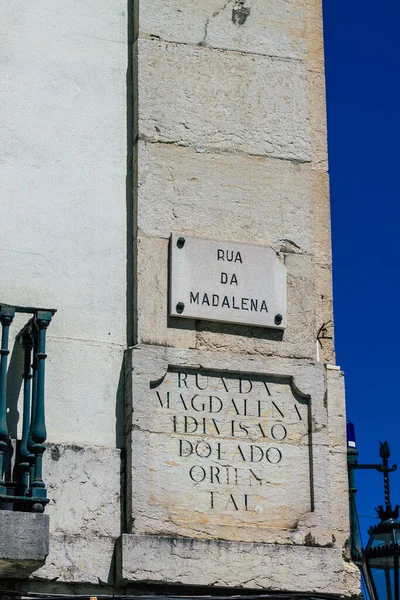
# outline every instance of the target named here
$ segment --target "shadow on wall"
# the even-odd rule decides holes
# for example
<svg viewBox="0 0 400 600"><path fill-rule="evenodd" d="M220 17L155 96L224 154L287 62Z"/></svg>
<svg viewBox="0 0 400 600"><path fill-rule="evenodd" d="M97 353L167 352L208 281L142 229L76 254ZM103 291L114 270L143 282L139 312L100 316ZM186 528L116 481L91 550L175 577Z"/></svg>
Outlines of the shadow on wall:
<svg viewBox="0 0 400 600"><path fill-rule="evenodd" d="M23 378L22 378L24 367L24 353L20 344L16 341L13 347L8 368L7 375L6 410L7 423L9 438L4 455L4 469L6 480L12 480L13 462L13 457L15 450L15 445L17 438L17 428L20 416L18 409L18 401L22 386Z"/></svg>
<svg viewBox="0 0 400 600"><path fill-rule="evenodd" d="M24 367L24 353L21 345L17 342L15 342L11 354L7 376L7 394L6 398L7 414L7 421L8 431L11 439L17 439L17 427L20 415L18 411L18 400L22 387Z"/></svg>
<svg viewBox="0 0 400 600"><path fill-rule="evenodd" d="M181 319L167 315L167 327L177 329L195 330L201 332L219 333L228 335L248 337L263 340L282 341L284 333L283 330L246 326L241 324L206 321L191 319Z"/></svg>

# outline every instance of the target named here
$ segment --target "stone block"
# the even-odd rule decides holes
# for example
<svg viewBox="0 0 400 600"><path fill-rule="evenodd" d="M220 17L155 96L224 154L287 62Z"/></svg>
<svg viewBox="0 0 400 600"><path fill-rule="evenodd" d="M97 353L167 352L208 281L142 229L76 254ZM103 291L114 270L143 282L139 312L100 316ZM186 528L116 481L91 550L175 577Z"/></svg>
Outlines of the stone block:
<svg viewBox="0 0 400 600"><path fill-rule="evenodd" d="M28 576L44 564L49 551L49 516L45 514L38 514L22 512L16 512L1 510L0 515L0 577L22 579Z"/></svg>
<svg viewBox="0 0 400 600"><path fill-rule="evenodd" d="M51 534L50 539L50 552L45 566L35 572L33 577L63 583L110 584L114 584L114 568L113 557L115 545L115 539L107 536L73 536L61 534Z"/></svg>
<svg viewBox="0 0 400 600"><path fill-rule="evenodd" d="M44 455L44 475L50 500L49 504L46 508L46 512L51 518L51 533L80 536L82 540L88 536L103 536L118 537L121 523L120 512L120 472L121 466L119 450L105 447L82 447L74 445L67 446L60 444L48 446Z"/></svg>
<svg viewBox="0 0 400 600"><path fill-rule="evenodd" d="M343 561L341 550L328 548L284 546L264 544L240 543L225 542L220 540L201 540L124 534L118 542L117 549L117 576L120 583L137 582L170 583L203 586L260 589L266 592L327 593L342 595L346 597L354 596L359 593L357 579Z"/></svg>
<svg viewBox="0 0 400 600"><path fill-rule="evenodd" d="M132 415L127 451L132 465L127 488L132 490L132 532L136 534L166 535L208 539L215 538L237 541L250 541L304 545L311 537L314 544L331 545L329 477L329 444L326 409L324 405L325 371L322 365L272 358L258 358L211 352L141 346L131 350L131 372L127 381L127 415Z"/></svg>
<svg viewBox="0 0 400 600"><path fill-rule="evenodd" d="M255 55L227 52L219 50L138 39L136 43L138 58L138 134L140 138L158 142L165 142L194 147L199 151L214 150L272 156L306 162L310 160L310 143L307 77L305 66L301 62Z"/></svg>
<svg viewBox="0 0 400 600"><path fill-rule="evenodd" d="M189 0L166 0L160 4L157 0L140 0L138 13L140 36L152 36L167 41L189 44L205 45L224 49L296 59L304 59L306 55L306 0L287 0L284 4L278 0L271 0L267 3L263 0L247 0L243 3L221 0L204 0L194 3Z"/></svg>
<svg viewBox="0 0 400 600"><path fill-rule="evenodd" d="M138 156L138 229L148 236L168 238L173 231L216 239L279 246L279 240L307 253L313 253L313 236L311 174L309 165L287 161L280 161L269 158L222 153L197 153L195 149L167 144L156 144L139 141L137 150Z"/></svg>

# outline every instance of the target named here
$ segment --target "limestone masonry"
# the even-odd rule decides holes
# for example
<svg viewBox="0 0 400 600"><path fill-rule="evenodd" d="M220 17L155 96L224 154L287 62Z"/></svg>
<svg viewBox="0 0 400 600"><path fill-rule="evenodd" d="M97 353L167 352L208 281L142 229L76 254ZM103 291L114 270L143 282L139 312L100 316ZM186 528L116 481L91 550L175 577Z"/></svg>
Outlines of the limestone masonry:
<svg viewBox="0 0 400 600"><path fill-rule="evenodd" d="M343 372L334 364L330 220L321 0L39 0L34 3L0 0L0 71L4 101L0 126L2 198L0 304L57 308L48 335L46 370L46 448L43 471L50 501L43 516L4 510L0 514L13 543L0 551L0 590L68 594L188 595L222 589L224 594L275 593L329 594L349 598L359 593L359 574L348 553L349 528ZM21 351L15 337L23 323L18 314L13 325L8 381L9 432L12 439L21 440ZM38 544L24 545L21 527Z"/></svg>

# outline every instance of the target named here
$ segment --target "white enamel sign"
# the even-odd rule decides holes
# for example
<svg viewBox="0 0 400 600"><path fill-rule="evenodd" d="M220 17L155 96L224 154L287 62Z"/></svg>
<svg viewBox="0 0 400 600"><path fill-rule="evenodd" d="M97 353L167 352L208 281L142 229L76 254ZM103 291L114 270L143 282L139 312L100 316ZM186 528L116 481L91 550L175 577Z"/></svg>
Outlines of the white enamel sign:
<svg viewBox="0 0 400 600"><path fill-rule="evenodd" d="M171 238L170 307L170 315L178 317L226 322L282 329L286 327L286 269L282 258L270 247L207 239L173 234Z"/></svg>

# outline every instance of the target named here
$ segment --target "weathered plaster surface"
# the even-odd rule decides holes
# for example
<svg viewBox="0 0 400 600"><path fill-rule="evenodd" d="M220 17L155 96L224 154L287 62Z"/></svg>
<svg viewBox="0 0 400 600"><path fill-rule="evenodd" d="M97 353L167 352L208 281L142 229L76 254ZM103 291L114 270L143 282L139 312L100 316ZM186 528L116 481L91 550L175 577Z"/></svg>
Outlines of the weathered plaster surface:
<svg viewBox="0 0 400 600"><path fill-rule="evenodd" d="M0 254L0 301L20 305L53 307L59 310L49 329L48 361L46 382L49 401L47 407L49 439L69 443L115 445L115 406L123 349L126 344L126 118L127 17L125 0L52 1L43 0L30 4L17 0L12 3L2 3L0 32L2 93L0 180L3 197ZM89 412L98 415L98 420L91 418Z"/></svg>

